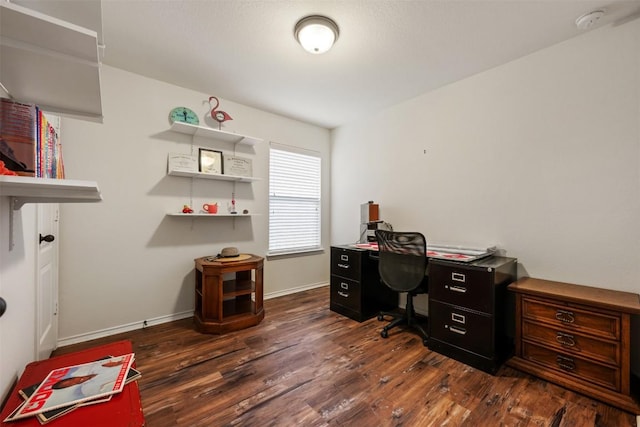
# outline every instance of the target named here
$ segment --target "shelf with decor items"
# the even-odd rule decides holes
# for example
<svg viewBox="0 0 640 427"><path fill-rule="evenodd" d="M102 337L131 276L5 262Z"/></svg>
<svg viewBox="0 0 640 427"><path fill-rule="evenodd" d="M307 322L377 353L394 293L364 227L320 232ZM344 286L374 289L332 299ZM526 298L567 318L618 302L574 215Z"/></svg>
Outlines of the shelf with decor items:
<svg viewBox="0 0 640 427"><path fill-rule="evenodd" d="M180 217L206 217L211 218L209 217L239 218L247 218L253 216L252 214L215 214L201 213L203 214L195 213L181 213L178 212L174 213L168 213L167 216Z"/></svg>
<svg viewBox="0 0 640 427"><path fill-rule="evenodd" d="M203 126L186 123L178 121L176 121L171 124L171 130L180 133L200 137L238 144L242 144L252 146L263 142L263 140L259 138L238 134Z"/></svg>
<svg viewBox="0 0 640 427"><path fill-rule="evenodd" d="M220 174L215 174L192 171L173 169L168 171L168 175L173 176L186 177L200 179L205 179L227 181L233 181L237 182L248 183L260 180L260 178L240 176Z"/></svg>

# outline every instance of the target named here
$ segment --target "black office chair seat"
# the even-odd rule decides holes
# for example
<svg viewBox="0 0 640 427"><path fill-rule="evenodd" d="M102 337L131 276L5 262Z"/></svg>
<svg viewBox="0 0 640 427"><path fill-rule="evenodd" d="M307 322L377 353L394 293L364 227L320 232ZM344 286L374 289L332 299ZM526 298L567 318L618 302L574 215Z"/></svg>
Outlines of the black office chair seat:
<svg viewBox="0 0 640 427"><path fill-rule="evenodd" d="M417 323L413 300L416 295L428 293L428 279L426 272L428 259L426 255L426 238L419 232L397 232L382 230L376 230L379 252L379 273L382 282L394 291L407 294L407 300L404 313L392 312L379 312L378 321L383 321L387 317L394 318L380 332L381 338L387 338L389 330L397 326L403 325L418 332L425 346L428 344L428 334L422 326Z"/></svg>

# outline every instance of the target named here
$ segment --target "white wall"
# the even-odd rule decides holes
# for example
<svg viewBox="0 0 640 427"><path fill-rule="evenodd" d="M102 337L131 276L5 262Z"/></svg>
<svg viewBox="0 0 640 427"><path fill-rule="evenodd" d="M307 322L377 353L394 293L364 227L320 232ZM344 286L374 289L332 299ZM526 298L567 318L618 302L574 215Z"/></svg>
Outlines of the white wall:
<svg viewBox="0 0 640 427"><path fill-rule="evenodd" d="M96 180L105 201L95 204L61 204L60 241L60 343L65 344L124 329L139 328L145 319L152 323L192 315L194 300L194 258L218 254L223 247L236 246L243 252L265 255L268 241L268 160L269 140L320 151L323 158L323 212L329 212L329 164L330 134L328 130L223 100L221 107L234 118L222 129L262 138L266 141L251 148L238 145L237 153L253 159L254 176L263 179L255 183L235 183L237 207L260 215L249 218L167 218L166 213L179 211L192 195L195 210L205 202L215 201L224 206L230 201L234 183L210 180L193 180L166 175L167 153L172 152L190 153L192 137L169 131L168 113L175 106L187 106L198 113L202 124L209 108L207 95L105 66L102 70L104 124L64 119L61 130L67 178ZM276 295L300 288L316 286L328 282L329 253L324 253L292 258L269 259L265 263L265 295ZM233 151L233 145L196 138L194 146L202 146L229 152ZM329 245L329 213L323 216L323 243Z"/></svg>
<svg viewBox="0 0 640 427"><path fill-rule="evenodd" d="M12 250L9 250L9 218L11 214L9 197L0 197L0 296L4 298L7 304L6 312L0 319L0 402L2 402L10 387L22 372L27 362L34 360L36 353L35 311L36 303L35 295L36 259L36 214L35 205L27 204L14 213L13 239L15 244Z"/></svg>
<svg viewBox="0 0 640 427"><path fill-rule="evenodd" d="M495 244L519 260L519 275L640 293L640 86L640 19L615 27L605 27L419 97L333 131L332 148L332 244L354 241L358 238L359 204L372 199L380 204L381 217L399 230L423 231L429 242L450 243L485 246Z"/></svg>

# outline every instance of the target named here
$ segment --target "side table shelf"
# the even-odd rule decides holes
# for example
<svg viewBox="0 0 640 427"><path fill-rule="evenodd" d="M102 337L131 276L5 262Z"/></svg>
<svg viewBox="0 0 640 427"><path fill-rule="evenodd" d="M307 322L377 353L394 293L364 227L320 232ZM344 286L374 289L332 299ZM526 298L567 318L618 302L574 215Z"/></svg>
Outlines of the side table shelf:
<svg viewBox="0 0 640 427"><path fill-rule="evenodd" d="M203 257L195 260L195 303L194 318L196 327L200 332L219 334L242 329L256 325L264 318L263 299L263 266L264 258L251 254L248 259L241 259L237 261L230 261L214 260L210 257Z"/></svg>

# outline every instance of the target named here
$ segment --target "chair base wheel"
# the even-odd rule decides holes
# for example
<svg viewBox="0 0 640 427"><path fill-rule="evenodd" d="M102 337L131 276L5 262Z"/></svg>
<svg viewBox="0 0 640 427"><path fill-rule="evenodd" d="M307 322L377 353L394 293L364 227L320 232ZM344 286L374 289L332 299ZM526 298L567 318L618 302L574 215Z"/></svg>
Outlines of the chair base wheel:
<svg viewBox="0 0 640 427"><path fill-rule="evenodd" d="M377 316L377 320L379 321L383 321L384 320L384 316L380 314Z"/></svg>
<svg viewBox="0 0 640 427"><path fill-rule="evenodd" d="M383 329L380 333L381 337L384 338L388 338L388 331L384 330Z"/></svg>

